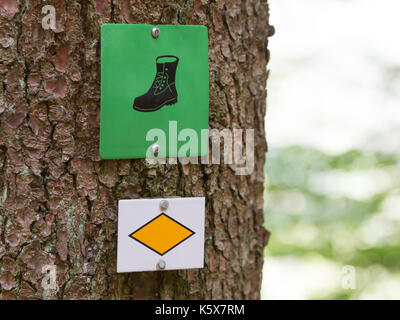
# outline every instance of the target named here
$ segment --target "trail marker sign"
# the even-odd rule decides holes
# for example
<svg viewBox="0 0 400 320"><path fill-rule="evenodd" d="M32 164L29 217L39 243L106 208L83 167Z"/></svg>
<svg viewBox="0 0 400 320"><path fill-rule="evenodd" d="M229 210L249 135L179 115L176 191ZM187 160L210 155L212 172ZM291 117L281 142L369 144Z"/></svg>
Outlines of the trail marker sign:
<svg viewBox="0 0 400 320"><path fill-rule="evenodd" d="M150 249L162 256L196 233L165 214L161 212L161 214L144 225L130 235L131 238L136 240Z"/></svg>
<svg viewBox="0 0 400 320"><path fill-rule="evenodd" d="M195 25L161 25L157 26L142 24L104 24L101 28L101 103L100 126L100 154L103 159L124 159L153 157L194 157L206 155L208 144L193 144L193 148L188 148L192 136L201 137L201 132L208 129L209 113L209 75L208 52L208 31L205 26ZM169 131L170 120L177 124L176 131ZM154 144L159 146L157 155L150 153ZM155 34L154 29L159 30Z"/></svg>
<svg viewBox="0 0 400 320"><path fill-rule="evenodd" d="M204 264L204 236L205 198L171 198L169 199L150 199L120 200L118 211L118 239L117 272L131 272L201 268ZM160 208L160 203L165 202L169 203L166 208Z"/></svg>

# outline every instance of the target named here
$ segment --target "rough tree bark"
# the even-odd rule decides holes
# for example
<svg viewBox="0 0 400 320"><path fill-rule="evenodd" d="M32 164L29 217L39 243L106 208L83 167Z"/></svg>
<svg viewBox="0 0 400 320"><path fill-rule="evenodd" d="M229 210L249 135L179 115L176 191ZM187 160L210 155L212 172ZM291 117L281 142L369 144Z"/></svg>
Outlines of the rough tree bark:
<svg viewBox="0 0 400 320"><path fill-rule="evenodd" d="M0 0L0 299L42 298L63 299L222 299L259 299L264 246L268 235L263 228L263 170L266 148L264 125L268 53L268 36L272 34L266 0L228 1L188 0L79 0L75 1L59 0ZM230 165L170 165L149 167L144 160L101 161L98 153L100 96L100 26L105 23L191 24L206 25L209 29L210 77L210 128L255 128L256 163L254 173L248 176L236 176ZM205 268L200 270L121 274L116 274L117 199L170 196L206 196ZM43 16L41 9L46 4L54 5L57 13L56 30L43 30L41 23ZM57 290L45 290L41 283L44 276L42 269L46 264L57 267Z"/></svg>

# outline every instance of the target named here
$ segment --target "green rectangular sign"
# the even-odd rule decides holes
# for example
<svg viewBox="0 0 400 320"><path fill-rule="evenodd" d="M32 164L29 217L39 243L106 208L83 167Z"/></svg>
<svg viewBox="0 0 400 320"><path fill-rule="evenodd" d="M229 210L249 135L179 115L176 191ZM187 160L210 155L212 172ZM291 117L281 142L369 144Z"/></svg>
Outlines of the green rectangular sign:
<svg viewBox="0 0 400 320"><path fill-rule="evenodd" d="M205 26L147 25L117 24L104 24L101 29L101 104L100 127L100 156L105 159L144 158L149 155L149 150L156 144L160 147L158 157L169 157L202 156L206 154L208 143L200 143L203 131L208 129L209 87L208 46L208 32ZM189 140L192 147L187 147Z"/></svg>

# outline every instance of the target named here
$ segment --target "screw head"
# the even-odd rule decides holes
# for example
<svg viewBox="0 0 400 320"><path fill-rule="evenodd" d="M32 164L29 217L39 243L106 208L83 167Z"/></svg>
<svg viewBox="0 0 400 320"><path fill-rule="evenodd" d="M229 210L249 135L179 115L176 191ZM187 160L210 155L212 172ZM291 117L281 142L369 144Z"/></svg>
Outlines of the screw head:
<svg viewBox="0 0 400 320"><path fill-rule="evenodd" d="M160 207L161 211L166 211L168 208L169 204L167 200L162 200L160 203Z"/></svg>
<svg viewBox="0 0 400 320"><path fill-rule="evenodd" d="M160 260L157 264L156 266L157 270L164 270L166 266L166 262L164 260Z"/></svg>
<svg viewBox="0 0 400 320"><path fill-rule="evenodd" d="M152 151L154 155L157 155L158 154L160 150L160 146L158 144L154 144L152 147Z"/></svg>
<svg viewBox="0 0 400 320"><path fill-rule="evenodd" d="M158 37L160 34L160 29L157 27L153 27L152 30L152 35L154 38L158 38Z"/></svg>

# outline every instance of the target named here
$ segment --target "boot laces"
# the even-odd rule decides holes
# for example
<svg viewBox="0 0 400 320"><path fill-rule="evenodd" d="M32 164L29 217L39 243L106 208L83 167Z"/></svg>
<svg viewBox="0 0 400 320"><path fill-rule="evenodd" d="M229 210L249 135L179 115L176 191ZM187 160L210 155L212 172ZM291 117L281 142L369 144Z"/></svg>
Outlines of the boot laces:
<svg viewBox="0 0 400 320"><path fill-rule="evenodd" d="M163 87L164 73L165 72L158 72L156 75L155 81L153 85L153 88L158 89L162 88Z"/></svg>

